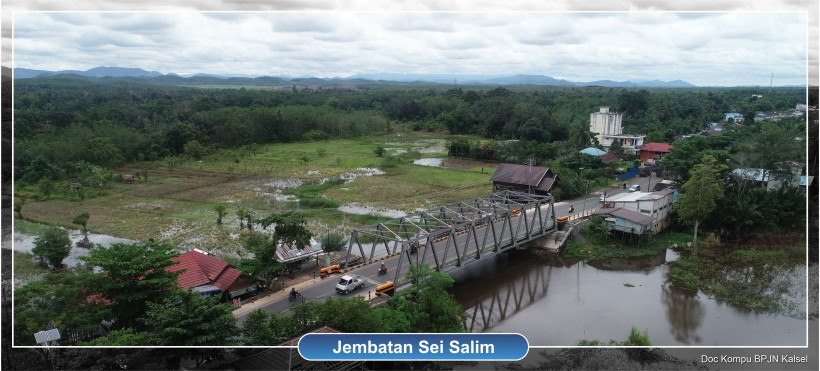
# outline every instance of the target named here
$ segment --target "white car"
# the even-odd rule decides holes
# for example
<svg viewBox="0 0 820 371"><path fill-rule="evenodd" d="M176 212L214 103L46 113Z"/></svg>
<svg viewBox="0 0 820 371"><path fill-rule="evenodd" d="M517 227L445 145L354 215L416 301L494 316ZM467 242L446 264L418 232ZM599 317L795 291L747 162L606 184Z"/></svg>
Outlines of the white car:
<svg viewBox="0 0 820 371"><path fill-rule="evenodd" d="M340 280L335 287L336 291L345 295L354 290L363 287L366 281L366 278L360 275L345 275L340 278Z"/></svg>
<svg viewBox="0 0 820 371"><path fill-rule="evenodd" d="M641 186L637 184L636 184L629 187L628 192L634 192L641 191Z"/></svg>

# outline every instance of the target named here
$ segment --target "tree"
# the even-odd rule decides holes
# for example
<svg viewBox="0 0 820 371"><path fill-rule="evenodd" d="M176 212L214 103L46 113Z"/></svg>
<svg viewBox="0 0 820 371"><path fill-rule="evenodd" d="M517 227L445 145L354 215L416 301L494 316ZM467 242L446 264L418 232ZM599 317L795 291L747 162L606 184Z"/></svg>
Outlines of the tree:
<svg viewBox="0 0 820 371"><path fill-rule="evenodd" d="M264 229L275 223L273 239L280 242L289 243L295 243L297 248L301 248L309 244L313 234L306 228L306 221L301 213L291 211L281 213L273 213L267 217L258 221Z"/></svg>
<svg viewBox="0 0 820 371"><path fill-rule="evenodd" d="M55 188L55 184L51 180L43 178L39 180L37 184L39 193L43 196L44 199L48 199L54 192Z"/></svg>
<svg viewBox="0 0 820 371"><path fill-rule="evenodd" d="M404 313L414 330L426 332L464 332L463 323L467 316L460 305L446 289L452 286L455 280L440 272L436 272L426 265L411 265L406 276L413 283L411 287L399 293L390 299L390 307Z"/></svg>
<svg viewBox="0 0 820 371"><path fill-rule="evenodd" d="M347 242L343 236L334 233L330 233L321 239L322 249L326 252L339 251L344 248Z"/></svg>
<svg viewBox="0 0 820 371"><path fill-rule="evenodd" d="M336 299L330 298L326 299L319 308L317 315L319 323L338 329L344 332L356 332L369 333L382 331L383 327L381 317L374 312L369 302L363 296L355 296L357 297Z"/></svg>
<svg viewBox="0 0 820 371"><path fill-rule="evenodd" d="M586 121L578 120L573 122L569 128L569 136L566 143L572 148L577 149L582 149L590 145L590 143L597 142L589 130L589 125Z"/></svg>
<svg viewBox="0 0 820 371"><path fill-rule="evenodd" d="M403 312L390 308L382 307L374 310L376 314L380 317L384 327L384 332L393 333L406 333L410 332L412 328L410 322L407 317Z"/></svg>
<svg viewBox="0 0 820 371"><path fill-rule="evenodd" d="M109 307L100 301L89 299L89 288L93 287L96 275L92 273L69 273L49 273L42 279L30 282L14 291L14 321L15 345L21 346L28 345L35 345L33 333L56 327L60 329L61 335L61 344L71 344L95 336L101 321L111 319Z"/></svg>
<svg viewBox="0 0 820 371"><path fill-rule="evenodd" d="M172 258L180 255L171 244L160 244L150 241L146 243L125 244L116 242L107 248L96 248L89 251L89 255L81 258L91 265L101 268L104 273L97 275L96 287L102 298L109 301L118 327L126 327L135 325L138 319L146 313L149 304L162 302L170 295L180 290L177 284L177 278L183 271L172 272L166 269L177 264Z"/></svg>
<svg viewBox="0 0 820 371"><path fill-rule="evenodd" d="M85 237L87 237L87 223L90 217L89 213L85 212L83 212L83 213L76 215L72 221L73 224L77 224L82 226Z"/></svg>
<svg viewBox="0 0 820 371"><path fill-rule="evenodd" d="M113 330L104 336L87 341L82 341L77 345L86 346L145 346L148 342L148 333L144 332L136 333L133 328L123 328L125 329Z"/></svg>
<svg viewBox="0 0 820 371"><path fill-rule="evenodd" d="M613 141L609 148L609 153L616 154L618 155L623 154L623 149L621 145L620 141L614 140L616 141Z"/></svg>
<svg viewBox="0 0 820 371"><path fill-rule="evenodd" d="M32 253L47 261L54 268L60 268L64 259L69 256L72 245L68 231L57 227L52 227L47 229L35 238Z"/></svg>
<svg viewBox="0 0 820 371"><path fill-rule="evenodd" d="M219 296L204 298L195 292L191 291L168 297L165 301L149 303L147 311L141 321L150 329L150 343L154 345L167 346L223 346L239 344L235 337L241 333L236 325L236 321L232 314L233 308L229 303L219 303Z"/></svg>
<svg viewBox="0 0 820 371"><path fill-rule="evenodd" d="M109 137L98 137L90 140L88 144L88 152L91 162L103 167L110 167L118 165L124 162L124 159L120 150Z"/></svg>
<svg viewBox="0 0 820 371"><path fill-rule="evenodd" d="M216 223L217 225L221 225L223 216L226 214L226 209L225 205L221 204L217 204L219 205L214 206L214 210L217 214L217 218Z"/></svg>
<svg viewBox="0 0 820 371"><path fill-rule="evenodd" d="M19 202L15 202L14 205L14 212L17 214L18 218L23 219L22 213L21 213L23 205L25 204L26 198L21 196Z"/></svg>
<svg viewBox="0 0 820 371"><path fill-rule="evenodd" d="M244 248L253 255L251 258L242 258L238 264L237 269L255 279L261 279L264 283L265 287L270 288L270 283L276 275L284 269L284 265L277 260L276 256L277 244L276 240L259 234L249 236L243 243Z"/></svg>
<svg viewBox="0 0 820 371"><path fill-rule="evenodd" d="M206 150L206 147L196 140L191 140L183 146L185 154L198 161L204 154Z"/></svg>
<svg viewBox="0 0 820 371"><path fill-rule="evenodd" d="M382 157L386 151L385 148L379 145L373 151L377 156L378 157Z"/></svg>
<svg viewBox="0 0 820 371"><path fill-rule="evenodd" d="M536 117L531 117L533 118L528 119L525 123L518 128L518 136L520 139L536 141L536 142L549 141L551 135L544 128L543 121Z"/></svg>
<svg viewBox="0 0 820 371"><path fill-rule="evenodd" d="M690 178L682 187L684 197L675 204L674 209L679 215L684 222L694 224L694 229L693 242L692 246L694 255L697 255L697 242L699 223L703 220L715 209L717 200L723 198L722 173L726 171L728 167L718 163L714 157L707 155L703 157L702 162L690 170Z"/></svg>

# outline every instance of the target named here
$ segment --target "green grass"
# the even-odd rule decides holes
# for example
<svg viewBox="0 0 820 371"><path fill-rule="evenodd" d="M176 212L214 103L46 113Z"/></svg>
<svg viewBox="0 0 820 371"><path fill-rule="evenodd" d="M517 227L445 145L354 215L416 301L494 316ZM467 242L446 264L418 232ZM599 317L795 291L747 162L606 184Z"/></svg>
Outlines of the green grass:
<svg viewBox="0 0 820 371"><path fill-rule="evenodd" d="M51 227L48 225L39 223L35 223L28 221L15 218L14 223L14 231L29 235L38 235Z"/></svg>
<svg viewBox="0 0 820 371"><path fill-rule="evenodd" d="M15 278L26 279L48 273L49 269L34 261L34 256L30 253L15 251L13 252L14 266L13 270Z"/></svg>
<svg viewBox="0 0 820 371"><path fill-rule="evenodd" d="M629 245L628 240L624 241L617 237L604 241L597 241L592 239L593 242L585 243L574 241L569 242L564 252L564 256L589 260L593 260L613 258L631 258L655 255L672 245L684 246L693 239L690 234L671 232L654 237L649 243L642 243L639 247L634 240L632 246Z"/></svg>

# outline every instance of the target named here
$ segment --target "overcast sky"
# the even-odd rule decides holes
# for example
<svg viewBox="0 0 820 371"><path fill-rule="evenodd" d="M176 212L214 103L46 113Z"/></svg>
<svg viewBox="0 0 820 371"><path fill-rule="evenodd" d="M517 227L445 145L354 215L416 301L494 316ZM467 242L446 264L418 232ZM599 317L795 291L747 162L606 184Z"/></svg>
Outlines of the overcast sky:
<svg viewBox="0 0 820 371"><path fill-rule="evenodd" d="M800 11L802 0L780 1L780 8L758 7L753 0L738 8L743 11L685 12L681 9L721 9L704 1L689 2L702 7L687 8L650 0L625 2L629 9L664 9L673 11L593 12L576 10L615 9L587 1L586 7L572 6L566 1L553 1L550 8L525 6L527 2L512 2L504 9L493 8L490 2L457 12L440 12L459 8L451 2L393 1L394 8L349 7L343 10L326 1L274 2L278 7L266 6L266 2L244 0L231 7L220 1L199 2L197 10L239 9L243 10L296 9L301 11L244 12L193 12L189 1L180 1L145 12L120 11L98 12L45 12L41 10L119 10L121 2L97 1L95 6L61 8L46 0L33 8L14 4L14 66L42 70L89 69L98 66L136 67L163 73L190 73L343 77L363 73L485 74L492 75L537 74L577 81L655 79L667 81L678 79L700 86L768 85L773 73L775 86L806 84L808 58L816 59L816 40L807 43L807 34L816 31L816 25L809 26L809 13Z"/></svg>

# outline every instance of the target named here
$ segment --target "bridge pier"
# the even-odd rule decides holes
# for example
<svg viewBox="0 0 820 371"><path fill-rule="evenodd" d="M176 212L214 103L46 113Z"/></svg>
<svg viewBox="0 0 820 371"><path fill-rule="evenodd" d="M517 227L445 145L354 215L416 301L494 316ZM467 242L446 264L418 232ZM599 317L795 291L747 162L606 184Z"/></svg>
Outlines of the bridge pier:
<svg viewBox="0 0 820 371"><path fill-rule="evenodd" d="M567 222L562 231L555 231L549 234L531 241L523 245L526 248L532 248L544 250L554 253L561 253L565 249L566 245L580 230L585 225L588 220L588 217L578 217Z"/></svg>

